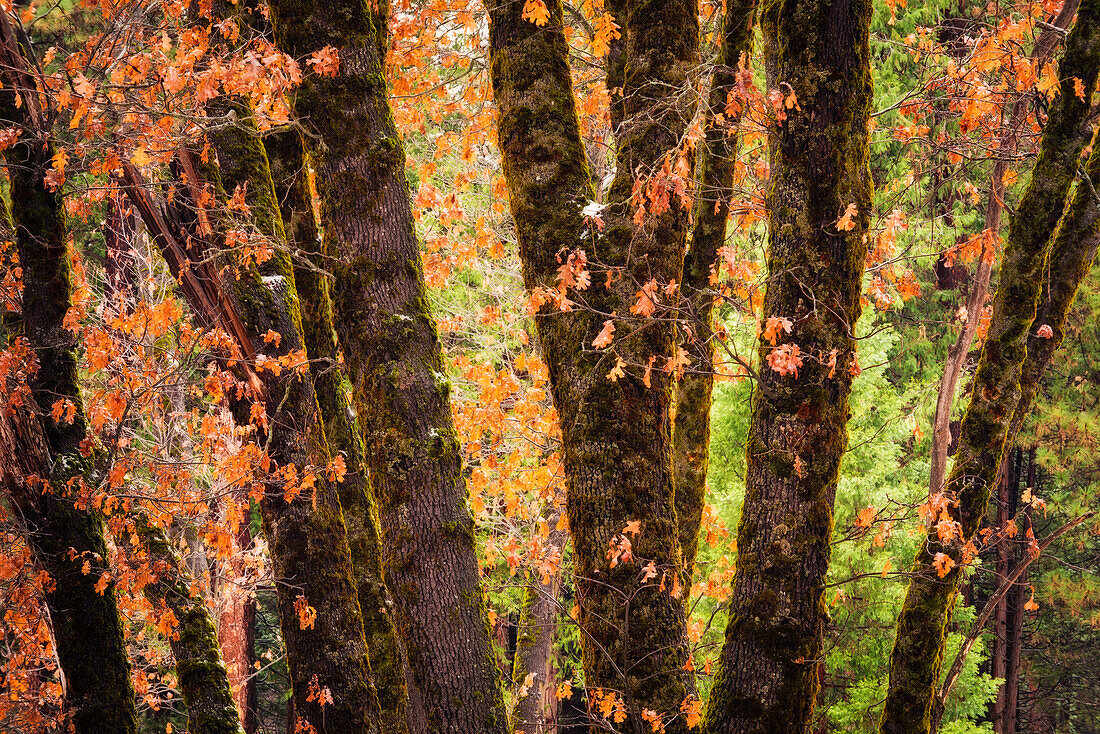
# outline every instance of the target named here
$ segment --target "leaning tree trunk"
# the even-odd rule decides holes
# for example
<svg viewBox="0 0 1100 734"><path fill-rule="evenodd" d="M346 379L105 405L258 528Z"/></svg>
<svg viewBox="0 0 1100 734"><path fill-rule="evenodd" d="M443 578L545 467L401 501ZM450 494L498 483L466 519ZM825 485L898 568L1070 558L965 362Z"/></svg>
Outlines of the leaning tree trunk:
<svg viewBox="0 0 1100 734"><path fill-rule="evenodd" d="M773 341L760 337L760 377L754 397L747 451L746 493L738 533L737 571L732 587L725 641L705 718L706 731L716 734L808 731L818 690L824 629L827 622L824 597L839 465L847 443L848 399L856 363L855 323L858 319L872 194L868 158L868 124L872 95L869 42L870 2L855 0L839 4L814 0L769 0L761 8L769 86L798 99L770 129L771 183L766 202L769 215L768 279L763 319L786 319L764 333L777 332Z"/></svg>
<svg viewBox="0 0 1100 734"><path fill-rule="evenodd" d="M318 730L381 732L379 702L372 678L354 572L336 480L329 479L322 469L332 457L313 384L294 372L282 378L264 370L265 404L268 415L269 454L278 465L317 466L315 496L304 493L291 501L281 487L270 485L259 507L270 546L278 593L280 618L292 678L297 717L306 719ZM305 348L300 308L290 257L278 249L266 264L249 270L231 283L232 297L246 327L256 353L271 352L272 356L291 355ZM206 174L226 194L243 186L256 227L279 244L286 239L265 150L249 117L234 126L224 128L210 136L218 158L218 169L208 168ZM299 620L299 608L306 605L317 612L312 625ZM262 341L270 329L281 335L277 348ZM331 690L331 705L315 692L318 686Z"/></svg>
<svg viewBox="0 0 1100 734"><path fill-rule="evenodd" d="M1038 392L1041 378L1064 340L1066 322L1080 283L1090 271L1100 242L1100 198L1095 187L1100 181L1100 150L1094 145L1088 159L1083 176L1078 181L1069 210L1060 223L1042 279L1042 293L1034 322L1035 326L1028 334L1026 356L1020 379L1020 397L1014 410L1005 445L1012 446ZM1050 335L1038 333L1045 326L1050 327Z"/></svg>
<svg viewBox="0 0 1100 734"><path fill-rule="evenodd" d="M21 71L28 48L18 49L6 13L0 21L5 77L0 99L0 119L23 130L21 141L4 152L11 183L12 214L22 275L21 335L37 355L38 367L30 383L32 400L25 406L0 405L6 434L15 441L0 461L7 465L0 473L5 489L25 523L28 543L41 567L49 573L52 585L46 596L58 660L64 676L66 701L77 734L126 734L137 730L135 696L113 580L100 592L95 588L109 567L102 515L93 509L79 509L72 496L94 483L92 457L83 448L86 426L79 386L74 335L64 325L72 290L67 227L60 193L48 190L44 182L53 154L43 116L38 108L33 82ZM73 421L54 421L49 414L57 401L71 402Z"/></svg>
<svg viewBox="0 0 1100 734"><path fill-rule="evenodd" d="M945 489L951 502L949 523L940 523L944 540L933 526L915 561L913 573L897 626L895 645L891 656L889 688L879 728L884 734L929 733L947 633L947 623L969 547L985 511L1001 460L1002 451L1021 395L1020 381L1030 332L1034 323L1053 232L1065 208L1067 195L1077 173L1081 153L1091 135L1087 122L1090 98L1096 86L1100 52L1100 0L1083 1L1060 66L1061 91L1050 112L1031 179L1010 226L991 322L972 388L971 401L960 427L959 449ZM1085 101L1075 95L1075 82L1085 84Z"/></svg>
<svg viewBox="0 0 1100 734"><path fill-rule="evenodd" d="M951 442L950 422L957 384L963 372L980 320L976 316L967 320L949 350L938 390L929 460L930 464L929 484L930 492L937 492L943 489L947 468L949 446ZM1021 95L1007 111L1009 119L997 146L996 159L990 177L990 185L983 228L995 234L999 232L1004 205L1005 188L1003 178L1015 153L1020 129L1027 119L1032 99L1031 95ZM1059 12L1043 30L1032 51L1031 58L1034 68L1041 69L1048 61L1062 35L1071 22L1080 0L1065 0ZM987 240L980 257L974 279L966 300L967 313L978 315L985 304L995 254L991 240Z"/></svg>
<svg viewBox="0 0 1100 734"><path fill-rule="evenodd" d="M370 661L382 713L384 734L400 734L409 730L407 712L408 698L403 667L404 652L393 625L393 605L383 580L378 523L358 420L347 396L334 330L330 285L327 278L306 173L307 162L297 133L281 133L268 137L266 143L289 246L309 258L306 264L295 266L295 278L302 303L303 338L311 361L311 374L324 419L326 435L332 452L344 456L347 472L338 487L351 554Z"/></svg>
<svg viewBox="0 0 1100 734"><path fill-rule="evenodd" d="M293 485L272 476L260 505L265 535L270 546L281 626L292 680L295 714L316 728L374 734L379 731L379 706L370 671L350 554L337 489L325 470L331 458L313 385L292 367L279 373L270 369L249 373L256 399L263 403L267 424L263 437L274 471L293 465L300 475L312 465L315 489L290 495ZM200 205L199 187L213 184L219 204L225 204L227 190L242 186L257 229L277 243L283 241L283 228L264 150L251 118L239 108L238 122L211 135L219 166L206 165L202 182L188 152L179 154L182 190L175 195L172 218L159 211L136 179L136 171L126 167L125 190L139 210L192 307L205 324L219 326L233 336L245 361L254 366L257 353L275 359L304 352L299 304L289 255L278 247L262 266L240 267L236 276L223 282L216 269L202 270L197 277L188 263L204 263L225 222L213 221ZM270 330L280 335L276 344L264 341ZM332 703L317 693L327 687Z"/></svg>
<svg viewBox="0 0 1100 734"><path fill-rule="evenodd" d="M715 301L711 284L711 273L725 240L736 165L737 139L734 129L740 120L743 101L737 99L739 64L752 50L756 0L727 1L719 55L713 75L706 116L706 135L696 163L699 185L694 210L694 228L684 264L683 291L691 305L690 320L680 338L696 359L696 364L682 376L676 388L676 406L673 430L673 465L676 506L685 573L685 587L690 587L698 545L700 525L705 498L707 470L709 466L710 414L714 381L714 336L711 329ZM727 109L729 99L734 109Z"/></svg>
<svg viewBox="0 0 1100 734"><path fill-rule="evenodd" d="M671 320L631 319L630 311L639 301L637 291L652 280L663 287L681 279L687 215L675 194L667 212L646 216L642 227L631 223L639 202L631 202L636 176L656 190L666 153L672 168L677 162L677 146L691 116L679 98L695 65L698 48L697 6L688 0L631 2L622 23L626 42L622 58L608 63L623 73L624 100L613 105L618 143L617 174L602 223L586 222L580 211L593 196L574 101L560 2L546 2L551 18L543 28L522 19L523 1L497 0L489 4L491 73L499 119L499 140L527 289L541 295L559 288L558 272L583 247L604 272L595 273L590 288L567 295L585 303L568 312L546 302L536 316L536 329L550 370L552 394L561 420L568 514L575 550L577 594L586 684L600 695L620 694L634 730L650 729L646 709L665 718L669 733L687 730L681 708L695 689L683 668L687 660L680 551L671 473L670 377L664 372L674 352ZM606 352L590 348L610 314L621 335ZM621 548L629 540L634 561L608 563L609 543ZM651 562L655 577L638 572ZM622 374L608 377L621 359Z"/></svg>
<svg viewBox="0 0 1100 734"><path fill-rule="evenodd" d="M193 591L192 579L183 569L180 559L163 529L149 523L146 518L139 516L133 519L132 553L136 562L149 564L156 574L156 580L144 587L144 594L151 603L171 611L176 620L168 640L175 661L179 685L187 710L189 734L243 734L238 711L230 688L228 671L221 655L214 619L201 594Z"/></svg>
<svg viewBox="0 0 1100 734"><path fill-rule="evenodd" d="M375 13L367 0L338 0L334 2L271 0L276 41L284 51L300 58L332 45L340 57L340 68L332 77L308 76L296 93L294 111L310 128L321 204L324 241L333 256L333 300L336 331L346 359L380 517L387 585L395 603L395 619L416 687L424 698L429 730L441 732L505 732L507 721L498 673L491 654L470 512L439 338L430 312L406 178L404 149L391 114L381 63Z"/></svg>

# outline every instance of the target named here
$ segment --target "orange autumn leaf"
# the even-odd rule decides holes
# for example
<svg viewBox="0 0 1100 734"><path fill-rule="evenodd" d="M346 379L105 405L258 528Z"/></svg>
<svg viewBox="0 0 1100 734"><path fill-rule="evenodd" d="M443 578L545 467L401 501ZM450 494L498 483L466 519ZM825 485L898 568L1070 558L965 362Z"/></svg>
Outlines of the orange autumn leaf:
<svg viewBox="0 0 1100 734"><path fill-rule="evenodd" d="M548 9L543 0L526 0L522 14L523 19L533 23L537 26L546 26L551 16Z"/></svg>

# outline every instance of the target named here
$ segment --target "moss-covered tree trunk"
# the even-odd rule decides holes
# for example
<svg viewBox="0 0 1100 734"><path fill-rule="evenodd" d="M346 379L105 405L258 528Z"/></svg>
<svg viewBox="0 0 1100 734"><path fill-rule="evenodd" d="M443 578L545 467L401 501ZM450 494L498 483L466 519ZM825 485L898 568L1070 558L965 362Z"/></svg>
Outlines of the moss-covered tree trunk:
<svg viewBox="0 0 1100 734"><path fill-rule="evenodd" d="M133 535L130 549L136 563L148 563L156 575L156 581L146 586L144 592L150 602L171 612L177 621L168 640L176 663L177 676L188 714L188 733L193 734L241 734L243 730L229 683L228 671L222 659L214 620L201 594L193 593L192 579L185 571L166 533L142 517L135 517L133 523Z"/></svg>
<svg viewBox="0 0 1100 734"><path fill-rule="evenodd" d="M380 707L372 680L357 589L337 485L323 470L332 457L313 384L296 373L279 375L262 370L268 426L268 454L278 466L316 467L316 492L288 500L279 482L271 482L259 506L276 576L280 618L293 684L296 714L321 731L380 732ZM261 266L250 268L231 282L232 297L251 338L253 351L275 357L305 350L300 306L291 262L286 252L276 250L272 258ZM223 128L210 137L217 155L218 169L208 168L205 173L224 193L245 186L246 199L258 230L278 243L286 241L265 149L249 119L236 126ZM307 604L317 612L312 624L301 622L300 607ZM277 348L263 340L269 329L281 335ZM317 694L317 686L329 688L333 703L329 704Z"/></svg>
<svg viewBox="0 0 1100 734"><path fill-rule="evenodd" d="M135 696L113 581L100 594L95 587L109 568L102 516L93 509L78 506L74 500L81 488L95 483L92 457L81 449L87 432L79 386L74 334L63 326L72 292L67 227L60 193L48 190L43 182L54 152L38 104L33 82L19 70L26 68L23 55L5 15L1 22L4 87L0 94L0 121L22 129L21 141L4 153L11 185L12 218L23 283L20 335L34 351L39 365L30 382L32 401L22 409L2 410L16 440L15 452L0 459L26 470L5 469L5 490L26 524L27 540L42 568L48 572L53 584L46 595L57 657L64 675L66 702L77 734L126 734L137 731ZM50 413L56 401L70 401L75 409L72 422L54 421Z"/></svg>
<svg viewBox="0 0 1100 734"><path fill-rule="evenodd" d="M1100 151L1094 144L1082 176L1078 180L1070 208L1061 221L1042 277L1042 292L1033 327L1028 334L1026 357L1020 379L1020 393L1005 444L1011 446L1029 413L1042 377L1065 338L1065 325L1080 283L1090 271L1100 242L1100 199L1096 187L1100 182ZM1050 327L1049 335L1043 330L1044 326Z"/></svg>
<svg viewBox="0 0 1100 734"><path fill-rule="evenodd" d="M858 316L872 193L868 159L868 122L872 96L869 43L870 1L834 3L819 0L765 0L761 13L769 87L797 96L797 104L770 128L771 183L766 199L769 218L768 281L762 318L786 319L791 330L778 329L775 344L760 337L760 376L754 396L747 448L746 494L738 529L737 571L732 586L725 640L705 717L706 731L718 734L808 731L819 686L819 665L827 616L824 595L838 468L847 443L848 400L857 352L853 332ZM853 204L856 209L847 228L838 222Z"/></svg>
<svg viewBox="0 0 1100 734"><path fill-rule="evenodd" d="M294 369L258 371L252 376L259 393L250 397L263 403L266 429L262 434L273 474L259 507L271 554L280 620L291 675L296 715L320 731L379 733L380 710L370 671L351 560L337 488L325 470L331 458L313 385ZM173 217L162 216L131 178L125 187L183 287L189 303L203 321L219 325L236 338L243 356L252 363L258 353L274 359L304 352L299 304L291 263L285 249L277 248L262 266L242 266L233 277L222 278L210 271L196 281L179 268L185 254L191 262L200 262L225 231L225 222L198 207L198 187L213 185L216 201L224 205L227 191L243 187L256 229L279 245L285 237L266 155L252 120L243 107L235 105L238 123L221 127L211 137L218 164L202 166L201 179L193 155L180 153L181 190L174 199ZM288 494L295 483L281 481L274 473L293 464L299 477L312 465L315 482L313 490ZM277 343L264 340L270 330L280 335ZM226 304L214 313L209 309L224 297ZM327 688L333 702L318 692Z"/></svg>
<svg viewBox="0 0 1100 734"><path fill-rule="evenodd" d="M1065 207L1067 196L1078 170L1081 152L1092 134L1087 125L1089 104L1074 94L1075 82L1084 83L1086 101L1095 90L1100 56L1100 1L1085 0L1081 5L1060 66L1061 91L1050 111L1030 183L1011 221L991 322L972 388L971 400L961 424L958 453L944 490L953 503L949 510L957 529L942 541L934 528L918 554L897 627L890 667L890 683L879 730L885 734L922 733L930 730L933 702L942 664L950 610L954 604L966 547L978 529L1000 466L1003 447L1021 396L1021 375L1041 293L1052 236ZM945 556L954 564L945 574Z"/></svg>
<svg viewBox="0 0 1100 734"><path fill-rule="evenodd" d="M740 120L741 107L736 97L740 60L752 50L756 0L741 0L726 3L719 54L713 74L706 115L706 136L696 162L698 186L694 209L694 227L684 265L682 289L692 307L686 329L681 331L681 340L696 362L682 377L676 387L676 406L673 430L673 464L676 505L685 573L684 585L690 588L698 544L698 536L705 496L707 471L709 466L710 412L714 380L714 338L711 329L714 306L710 277L720 249L725 243L736 161L737 139L734 128ZM727 100L733 101L734 110L727 110Z"/></svg>
<svg viewBox="0 0 1100 734"><path fill-rule="evenodd" d="M295 265L295 278L302 303L303 338L311 361L311 374L325 424L326 435L332 452L344 456L347 472L338 487L353 565L368 651L383 718L383 731L387 734L399 734L408 730L407 708L408 700L403 667L404 650L394 630L392 602L384 583L378 524L358 420L348 399L334 331L330 285L325 274L326 262L320 251L320 242L306 175L306 161L300 138L296 133L281 133L267 137L266 144L289 247L308 257L307 264Z"/></svg>
<svg viewBox="0 0 1100 734"><path fill-rule="evenodd" d="M581 296L586 305L564 312L547 303L536 316L537 333L550 370L552 393L562 426L568 514L575 550L577 593L586 685L621 695L634 731L651 727L641 716L647 709L669 719L668 732L686 730L681 708L694 686L682 669L687 658L679 544L671 472L670 378L659 368L647 373L646 364L666 365L673 352L672 322L630 318L640 287L652 279L663 286L681 279L687 215L673 194L669 212L647 217L642 228L631 223L638 203L630 204L636 175L646 184L676 147L693 111L678 104L698 53L697 7L691 1L626 3L626 18L619 18L626 40L621 59L624 94L616 127L618 164L602 235L580 213L593 196L578 124L560 2L547 2L550 23L540 28L522 18L523 1L499 0L489 3L491 73L499 119L499 140L527 288L556 290L558 269L573 248L585 248L589 262L613 270L614 278L599 272ZM628 525L637 521L638 534L630 537L634 562L609 564L608 545L621 542ZM590 346L610 314L616 314L619 338L604 352ZM607 379L619 357L627 367L617 380ZM652 561L657 576L643 579L639 566Z"/></svg>
<svg viewBox="0 0 1100 734"><path fill-rule="evenodd" d="M294 99L294 112L309 125L318 142L310 152L317 170L324 240L332 255L334 323L348 367L379 513L386 580L394 600L396 621L417 689L423 697L431 732L504 732L508 725L498 673L491 655L485 605L480 586L473 530L439 339L429 308L406 178L404 150L389 107L379 52L376 16L366 0L328 2L272 0L276 43L298 58L332 45L340 56L340 68L333 77L307 77Z"/></svg>

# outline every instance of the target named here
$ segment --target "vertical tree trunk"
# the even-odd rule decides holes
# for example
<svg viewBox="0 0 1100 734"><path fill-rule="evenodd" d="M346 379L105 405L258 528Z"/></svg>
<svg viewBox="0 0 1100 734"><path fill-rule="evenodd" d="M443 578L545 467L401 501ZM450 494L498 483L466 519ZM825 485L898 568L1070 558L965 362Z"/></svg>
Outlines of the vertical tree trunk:
<svg viewBox="0 0 1100 734"><path fill-rule="evenodd" d="M325 3L272 0L276 42L288 53L302 58L331 44L340 56L340 70L332 77L308 76L298 90L293 109L321 141L311 153L317 168L324 240L335 257L333 299L336 331L347 361L379 511L385 557L384 571L395 605L397 627L418 689L424 699L431 732L504 732L508 726L498 674L491 654L470 514L439 340L429 307L404 167L404 150L389 107L379 51L376 17L366 0L341 0Z"/></svg>
<svg viewBox="0 0 1100 734"><path fill-rule="evenodd" d="M217 632L223 658L227 668L230 685L245 734L254 734L258 724L255 710L257 693L254 664L256 660L254 651L256 606L255 599L244 593L236 584L231 583L214 589L214 594L222 599L217 620ZM253 542L247 516L239 527L234 540L237 553L247 550ZM232 571L239 574L244 570L239 563L232 563Z"/></svg>
<svg viewBox="0 0 1100 734"><path fill-rule="evenodd" d="M872 194L868 158L868 122L872 96L869 43L870 3L859 0L837 4L803 0L770 0L761 8L769 86L797 96L798 104L770 131L771 183L766 202L769 214L768 280L763 318L787 318L792 325L780 348L798 347L804 362L796 372L784 374L768 367L772 344L760 338L761 374L754 397L747 451L746 495L738 530L737 572L732 587L725 641L706 714L707 731L716 734L808 731L819 686L819 666L826 620L824 585L829 560L833 510L839 465L847 443L848 399L856 361L855 324L858 317ZM850 229L840 229L838 221L852 204L857 209Z"/></svg>
<svg viewBox="0 0 1100 734"><path fill-rule="evenodd" d="M513 665L512 680L514 689L524 693L515 704L511 724L516 734L548 734L551 730L545 708L548 690L553 691L552 669L553 661L553 646L555 642L560 604L558 596L560 585L560 572L555 572L545 581L533 575L529 580L519 618L516 650ZM548 521L552 528L547 546L563 552L568 537L565 531L556 529L558 517L555 512Z"/></svg>
<svg viewBox="0 0 1100 734"><path fill-rule="evenodd" d="M1004 680L1008 658L1007 651L1009 620L1007 594L997 602L994 617L994 633L991 648L991 663L990 676ZM1013 483L1016 479L1017 463L1010 458L1011 453L1006 459L998 480L998 494L996 528L1001 529L1005 528L1012 516L1009 509L1012 502ZM994 589L998 588L1014 569L1012 547L1008 540L1002 537L996 547ZM1005 708L1004 685L999 688L997 696L990 706L990 720L995 734L1005 734L1003 723Z"/></svg>
<svg viewBox="0 0 1100 734"><path fill-rule="evenodd" d="M1085 86L1087 100L1095 89L1100 55L1100 1L1085 0L1081 5L1061 63L1062 89L1050 112L1030 182L1011 224L988 334L976 374L970 404L962 422L958 454L945 489L958 503L950 508L952 520L958 523L957 532L943 543L933 528L918 555L898 624L890 668L890 682L879 730L884 733L928 732L943 655L948 617L955 597L966 545L971 541L984 514L1001 461L1002 451L1021 396L1021 375L1026 356L1026 347L1036 314L1053 232L1065 208L1065 200L1078 169L1080 153L1091 136L1087 123L1089 105L1074 94L1075 79ZM944 573L944 559L950 559L954 566Z"/></svg>
<svg viewBox="0 0 1100 734"><path fill-rule="evenodd" d="M752 50L756 0L739 0L726 2L719 56L714 70L706 115L706 136L696 163L698 182L694 211L695 224L684 266L682 289L691 305L690 335L683 339L697 363L682 376L676 388L676 406L673 430L673 465L676 506L685 574L684 586L690 588L705 497L707 471L709 466L710 412L714 380L714 337L711 329L714 305L709 279L720 249L725 243L737 152L737 137L731 133L740 120L741 107L736 101L734 114L727 113L727 102L736 91L739 64Z"/></svg>
<svg viewBox="0 0 1100 734"><path fill-rule="evenodd" d="M573 535L586 685L621 694L634 731L651 727L641 716L646 709L668 718L668 732L686 731L685 718L678 712L695 687L682 669L687 660L680 557L671 471L670 379L661 371L643 372L651 357L659 367L673 356L672 324L629 319L640 286L652 279L662 285L681 280L687 216L674 195L669 212L647 218L643 228L630 223L638 202L630 203L636 176L648 182L670 152L675 160L677 144L692 114L675 102L695 64L698 47L697 5L690 1L626 3L624 58L608 60L611 80L622 63L624 97L616 130L618 146L617 171L603 234L586 235L581 210L593 196L576 115L560 2L546 2L551 18L544 28L522 19L523 2L498 0L489 3L491 75L499 114L499 140L527 288L556 290L558 268L576 246L589 248L591 260L623 276L618 280L597 275L583 296L587 306L564 313L547 303L536 316L537 333L550 369L552 394L561 420L569 521ZM634 520L641 531L631 539L633 557L652 563L658 577L643 582L636 563L608 564L608 549ZM609 313L617 318L622 336L607 353L589 348ZM607 379L617 356L630 368L616 380Z"/></svg>
<svg viewBox="0 0 1100 734"><path fill-rule="evenodd" d="M327 263L322 254L306 173L307 163L298 133L281 133L269 137L266 143L289 246L310 258L309 265L295 266L295 278L303 305L302 316L304 340L311 362L311 374L325 423L326 435L332 452L345 458L347 473L338 487L351 552L368 651L383 717L383 732L394 734L408 731L408 700L403 667L404 652L393 625L393 604L384 583L377 516L357 417L348 399L334 331L330 285L324 273Z"/></svg>
<svg viewBox="0 0 1100 734"><path fill-rule="evenodd" d="M66 698L77 734L128 734L137 730L135 697L113 581L100 594L95 587L109 568L102 516L93 509L80 509L72 495L93 481L93 459L81 448L87 432L78 382L74 336L63 324L71 302L71 274L67 248L67 227L60 194L48 190L43 180L54 154L38 103L33 83L21 71L30 48L19 48L5 13L0 24L5 86L0 94L0 119L23 130L21 141L4 152L11 183L12 214L23 281L21 333L38 357L38 368L30 383L34 404L9 412L4 405L4 422L13 422L5 432L20 441L0 462L12 464L3 471L7 492L25 522L30 547L54 584L46 595L57 656L64 676ZM51 420L51 409L58 400L71 402L75 410L72 422Z"/></svg>
<svg viewBox="0 0 1100 734"><path fill-rule="evenodd" d="M243 730L229 683L228 671L222 659L214 620L202 596L192 593L191 578L184 571L179 558L163 530L148 523L144 518L138 517L133 520L134 545L135 561L148 563L157 574L157 580L145 587L144 594L155 605L162 605L173 614L177 622L168 641L175 660L180 689L187 708L189 734L241 734Z"/></svg>

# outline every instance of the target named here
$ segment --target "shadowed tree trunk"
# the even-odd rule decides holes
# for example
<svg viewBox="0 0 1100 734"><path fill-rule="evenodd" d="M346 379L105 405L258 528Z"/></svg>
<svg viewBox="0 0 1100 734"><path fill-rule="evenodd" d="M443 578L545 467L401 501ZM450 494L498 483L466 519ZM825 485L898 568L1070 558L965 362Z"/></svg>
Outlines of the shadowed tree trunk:
<svg viewBox="0 0 1100 734"><path fill-rule="evenodd" d="M775 346L762 336L759 343L761 372L754 396L747 450L746 496L738 529L737 571L733 581L724 644L705 717L705 729L711 734L808 732L818 691L824 629L827 621L824 594L839 465L847 444L848 402L856 357L854 326L859 314L872 192L868 160L868 122L872 96L869 43L870 3L860 0L836 3L819 0L766 0L761 9L768 86L797 96L797 104L770 129L771 184L766 198L769 220L768 281L762 317L789 320L789 334L779 329ZM803 364L768 360L797 349ZM856 210L846 230L838 220L854 205Z"/></svg>
<svg viewBox="0 0 1100 734"><path fill-rule="evenodd" d="M699 186L696 195L691 243L684 262L683 291L691 304L690 335L683 334L682 339L697 363L683 375L676 387L676 406L673 430L673 464L676 505L685 573L684 587L690 588L698 544L698 535L705 498L707 469L709 465L710 413L714 379L714 339L711 329L714 306L710 277L720 249L725 243L735 169L737 146L735 127L739 122L742 108L735 95L738 85L738 68L743 55L751 54L756 0L728 0L726 5L719 56L713 74L706 116L706 136L696 163ZM727 111L727 100L732 101L735 110Z"/></svg>
<svg viewBox="0 0 1100 734"><path fill-rule="evenodd" d="M611 78L622 68L624 96L617 123L617 168L602 236L580 211L593 196L578 124L560 2L547 2L549 23L540 28L522 18L523 2L500 0L489 3L491 73L499 119L499 140L527 289L557 290L559 269L576 246L586 247L589 260L611 271L594 275L592 286L572 298L583 298L586 305L567 312L545 303L536 316L536 328L550 371L552 393L562 426L568 514L573 537L586 686L622 695L632 730L650 730L642 715L646 709L668 718L667 732L687 730L680 711L694 684L682 668L687 660L679 544L671 472L670 378L661 369L645 370L647 364L667 365L673 350L672 322L629 318L640 286L652 280L663 286L681 279L687 214L673 195L669 212L647 216L643 228L631 223L639 202L631 203L636 175L650 184L668 153L676 163L676 148L692 114L680 97L697 60L698 45L697 7L691 1L625 3L626 17L618 17L626 40L621 59L608 59ZM608 544L622 542L628 524L637 521L639 532L630 538L634 561L609 565ZM609 313L616 317L621 335L606 352L590 348ZM652 561L657 576L643 581L639 566ZM619 358L625 366L622 377L607 379Z"/></svg>
<svg viewBox="0 0 1100 734"><path fill-rule="evenodd" d="M507 721L498 673L492 657L459 445L452 418L441 348L429 308L405 171L405 153L389 107L379 51L376 15L366 0L328 2L272 0L276 43L298 59L332 45L340 57L340 68L333 77L307 76L295 95L294 111L310 128L319 143L309 151L317 171L324 240L332 255L334 323L347 363L379 513L387 585L394 600L396 621L416 687L423 697L430 731L469 734L506 731Z"/></svg>
<svg viewBox="0 0 1100 734"><path fill-rule="evenodd" d="M268 137L266 143L289 246L309 258L308 264L295 266L295 278L303 305L302 316L304 339L311 362L311 371L331 450L345 458L347 473L338 487L358 591L371 666L383 716L384 732L398 734L408 730L407 711L408 698L403 669L403 650L394 630L392 602L384 584L378 524L358 420L346 394L334 329L330 285L324 271L327 264L322 254L308 186L304 153L298 133L281 133Z"/></svg>
<svg viewBox="0 0 1100 734"><path fill-rule="evenodd" d="M964 552L978 529L1000 466L1002 451L1021 396L1021 377L1029 337L1034 323L1053 232L1064 210L1067 195L1076 176L1081 152L1091 136L1087 123L1089 105L1074 94L1075 79L1084 85L1087 100L1095 89L1100 58L1100 1L1085 0L1081 5L1060 66L1061 92L1052 106L1030 182L1011 223L987 338L975 377L970 404L961 424L958 454L944 490L955 502L948 509L956 530L943 541L933 527L918 555L899 619L890 667L890 683L879 730L885 734L921 733L929 731L951 608L955 599ZM945 572L946 558L954 565Z"/></svg>
<svg viewBox="0 0 1100 734"><path fill-rule="evenodd" d="M0 473L4 488L25 525L28 543L38 562L49 574L53 584L46 596L56 652L64 677L66 701L77 734L126 734L137 731L135 699L113 580L100 592L95 588L109 567L103 520L98 511L78 507L73 496L93 484L94 457L82 447L87 432L78 380L74 334L63 326L72 292L67 227L60 193L48 190L43 182L54 152L48 141L49 130L38 104L34 84L21 70L26 68L23 55L31 53L29 46L19 47L5 12L0 18L4 87L0 94L0 120L23 130L20 141L4 153L10 179L13 224L23 283L20 335L35 353L39 364L30 381L31 399L24 406L0 405L5 435ZM72 403L72 421L53 421L50 411L58 400Z"/></svg>
<svg viewBox="0 0 1100 734"><path fill-rule="evenodd" d="M549 687L549 695L553 696L551 673L560 605L559 594L561 577L559 569L544 581L533 574L529 579L520 612L512 678L514 689L525 693L516 702L511 723L515 734L546 734L552 730L545 707ZM557 530L559 514L554 512L548 520L551 529L547 545L563 553L568 539L566 530Z"/></svg>
<svg viewBox="0 0 1100 734"><path fill-rule="evenodd" d="M310 464L318 467L316 497L301 495L289 502L280 487L269 487L259 507L270 546L277 585L281 625L292 675L297 717L307 719L317 730L380 731L380 710L364 639L363 623L337 482L329 480L322 469L332 456L313 384L296 374L279 379L264 372L270 455L281 467L293 462L302 471ZM252 340L252 350L283 356L305 349L300 304L289 256L278 250L269 261L231 282L232 295ZM277 244L285 242L285 234L265 151L250 118L245 117L237 126L225 128L210 136L218 158L218 168L208 167L204 174L227 194L243 186L256 227ZM307 604L318 614L313 625L300 622L298 608ZM262 340L269 329L282 335L276 350ZM326 705L316 693L318 686L330 688L333 703Z"/></svg>

